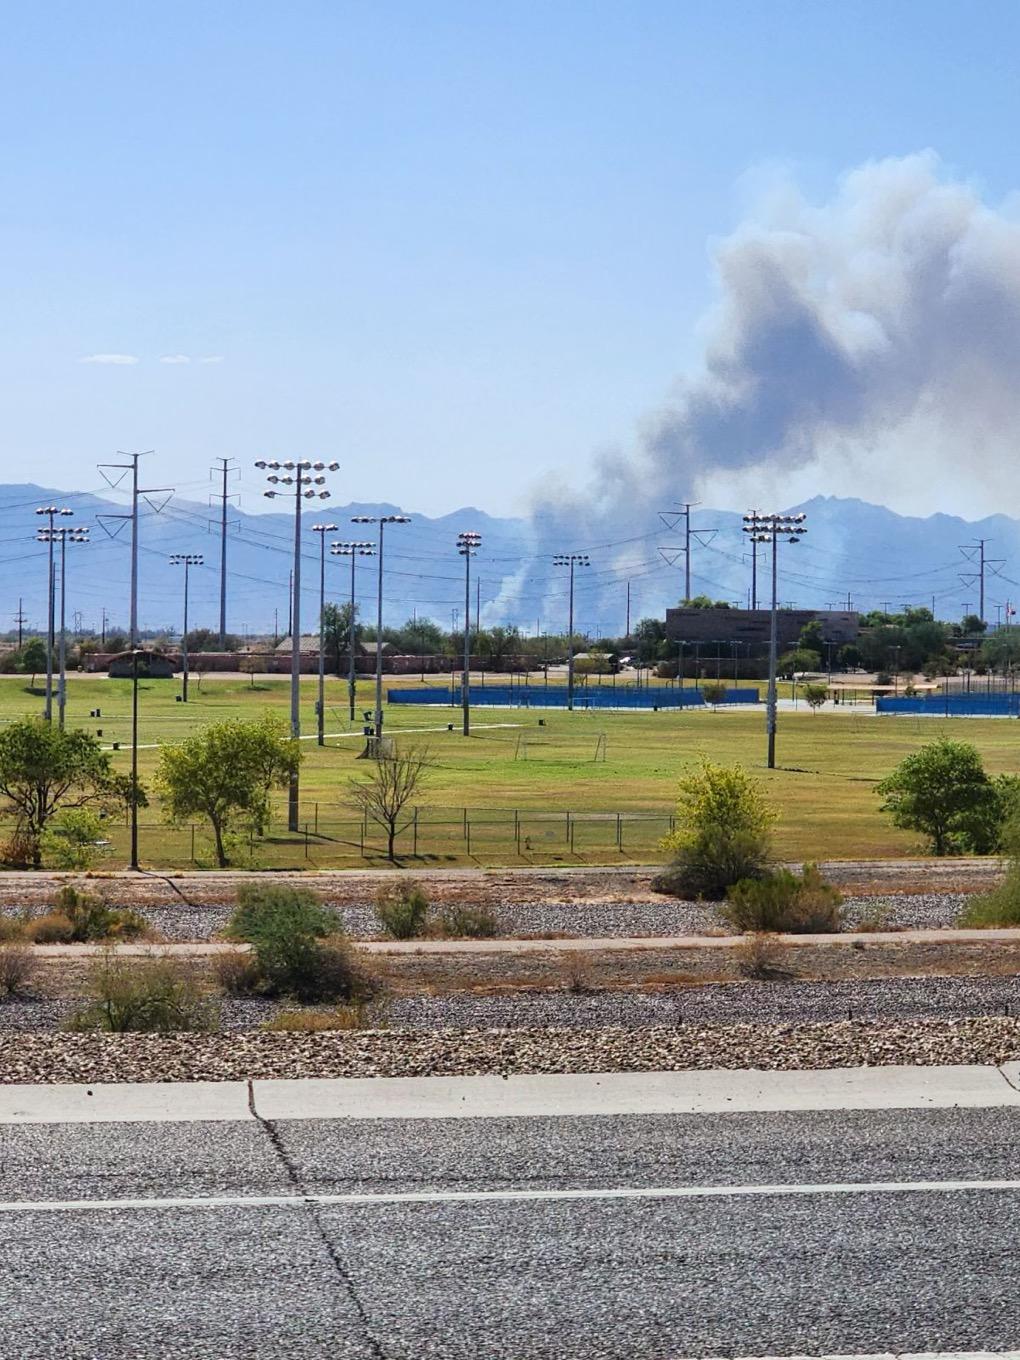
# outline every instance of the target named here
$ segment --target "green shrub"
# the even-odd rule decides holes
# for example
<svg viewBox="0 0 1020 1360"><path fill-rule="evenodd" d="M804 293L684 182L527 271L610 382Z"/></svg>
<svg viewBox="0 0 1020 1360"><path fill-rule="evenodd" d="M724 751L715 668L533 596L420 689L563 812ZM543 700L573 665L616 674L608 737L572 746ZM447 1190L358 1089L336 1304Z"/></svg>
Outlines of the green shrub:
<svg viewBox="0 0 1020 1360"><path fill-rule="evenodd" d="M962 927L988 929L1020 926L1020 870L1011 866L1003 882L988 892L974 896L958 917L957 924Z"/></svg>
<svg viewBox="0 0 1020 1360"><path fill-rule="evenodd" d="M339 917L308 890L280 885L248 884L238 890L238 904L225 933L232 938L251 943L258 975L257 992L267 996L290 996L301 1002L348 1000L371 994L375 985L358 964L348 941L344 938Z"/></svg>
<svg viewBox="0 0 1020 1360"><path fill-rule="evenodd" d="M429 904L429 900L424 890L416 880L408 879L396 883L381 885L376 893L375 908L377 917L384 931L392 938L402 940L419 937L426 933Z"/></svg>
<svg viewBox="0 0 1020 1360"><path fill-rule="evenodd" d="M925 745L905 758L875 788L883 800L881 810L890 814L896 826L922 833L932 854L939 856L963 853L986 854L999 849L1005 823L1020 803L1017 777L1008 775L991 780L984 769L980 755L973 745L943 738Z"/></svg>
<svg viewBox="0 0 1020 1360"><path fill-rule="evenodd" d="M15 917L0 913L0 943L17 942L27 938L26 923L23 918Z"/></svg>
<svg viewBox="0 0 1020 1360"><path fill-rule="evenodd" d="M216 1008L200 991L191 973L170 957L143 960L118 958L111 953L96 961L88 975L88 993L91 1000L71 1018L67 1027L73 1030L98 1030L110 1032L154 1032L165 1033L208 1030L215 1027L217 1020Z"/></svg>
<svg viewBox="0 0 1020 1360"><path fill-rule="evenodd" d="M841 931L843 924L842 897L838 890L823 879L816 865L807 863L799 876L782 867L762 878L742 881L730 888L726 903L719 912L726 922L745 932L827 933Z"/></svg>
<svg viewBox="0 0 1020 1360"><path fill-rule="evenodd" d="M494 913L486 907L473 907L461 904L450 904L442 908L436 923L435 933L445 938L493 938L500 934L499 923Z"/></svg>
<svg viewBox="0 0 1020 1360"><path fill-rule="evenodd" d="M40 845L45 866L65 870L86 870L94 866L99 859L110 851L105 838L106 825L96 812L88 808L73 808L64 810L50 821L40 836Z"/></svg>
<svg viewBox="0 0 1020 1360"><path fill-rule="evenodd" d="M729 887L744 879L760 878L767 872L771 855L770 827L776 818L760 787L741 766L724 767L705 761L699 769L681 779L675 817L676 829L662 841L663 848L673 851L675 860L652 880L653 890L679 896L720 900Z"/></svg>

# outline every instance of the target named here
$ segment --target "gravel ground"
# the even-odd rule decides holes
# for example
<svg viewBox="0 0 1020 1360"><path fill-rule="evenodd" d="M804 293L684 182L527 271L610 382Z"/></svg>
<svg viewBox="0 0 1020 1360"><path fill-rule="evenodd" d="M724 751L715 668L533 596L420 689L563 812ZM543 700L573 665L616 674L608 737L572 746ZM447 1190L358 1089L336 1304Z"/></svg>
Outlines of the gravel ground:
<svg viewBox="0 0 1020 1360"><path fill-rule="evenodd" d="M559 1029L331 1032L308 1035L275 1033L146 1035L42 1034L0 1036L0 1083L34 1083L205 1080L679 1070L722 1068L785 1070L892 1065L999 1064L1020 1059L1020 1020L1002 1017L891 1023L852 1021L811 1025L686 1025L637 1029L618 1027L593 1030Z"/></svg>
<svg viewBox="0 0 1020 1360"><path fill-rule="evenodd" d="M595 937L656 937L706 933L721 929L717 913L711 905L655 899L639 902L503 902L495 909L502 933L509 936L550 933ZM851 927L863 922L874 928L951 928L966 902L967 894L934 892L923 894L846 897L847 921ZM144 907L143 913L152 926L168 942L206 941L225 927L232 909L229 905L194 907L181 903ZM356 939L377 936L380 932L372 904L368 901L337 907L348 933ZM3 903L0 914L19 915L19 907Z"/></svg>
<svg viewBox="0 0 1020 1360"><path fill-rule="evenodd" d="M888 1020L1020 1015L1020 977L927 977L831 982L739 982L663 989L650 992L634 990L596 990L589 994L550 990L522 991L500 995L451 994L395 997L380 1003L379 1020L388 1028L420 1031L563 1027L586 1030L617 1026L638 1029L650 1026L701 1023L749 1024L808 1023L844 1020ZM0 1034L61 1029L79 1004L71 999L13 1000L0 1004ZM255 1029L282 1010L294 1008L265 1000L224 998L220 1012L220 1030L234 1033Z"/></svg>

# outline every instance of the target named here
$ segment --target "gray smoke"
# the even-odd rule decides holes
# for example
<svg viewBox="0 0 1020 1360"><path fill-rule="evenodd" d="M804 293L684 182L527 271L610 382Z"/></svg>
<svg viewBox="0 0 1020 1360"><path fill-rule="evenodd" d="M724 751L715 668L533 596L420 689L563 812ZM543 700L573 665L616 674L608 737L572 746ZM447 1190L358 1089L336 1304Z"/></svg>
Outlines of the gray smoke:
<svg viewBox="0 0 1020 1360"><path fill-rule="evenodd" d="M590 484L579 490L544 487L532 514L537 558L553 547L580 547L654 527L657 508L681 496L739 508L769 500L785 506L816 493L854 495L926 514L938 509L974 512L1011 508L1020 415L1020 225L1014 205L988 206L973 186L950 177L932 152L867 164L845 175L830 201L816 206L787 185L716 246L713 259L721 299L706 322L704 358L698 371L681 379L664 405L645 422L633 452L598 458Z"/></svg>

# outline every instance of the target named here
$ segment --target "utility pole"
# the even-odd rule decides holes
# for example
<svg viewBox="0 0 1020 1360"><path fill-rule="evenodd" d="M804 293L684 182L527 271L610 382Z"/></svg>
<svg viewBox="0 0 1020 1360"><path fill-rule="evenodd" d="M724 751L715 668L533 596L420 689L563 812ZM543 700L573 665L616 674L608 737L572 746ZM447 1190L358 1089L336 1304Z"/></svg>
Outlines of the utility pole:
<svg viewBox="0 0 1020 1360"><path fill-rule="evenodd" d="M375 546L370 542L357 541L353 542L333 542L331 546L331 554L341 557L351 557L351 570L349 612L349 668L348 677L349 699L349 718L352 725L355 719L356 705L356 665L355 661L356 639L356 586L355 569L357 556L375 556Z"/></svg>
<svg viewBox="0 0 1020 1360"><path fill-rule="evenodd" d="M567 705L568 711L573 711L574 665L574 592L575 566L587 568L591 565L589 555L584 553L554 554L553 563L554 567L569 567L569 604L568 627L568 686Z"/></svg>
<svg viewBox="0 0 1020 1360"><path fill-rule="evenodd" d="M707 546L714 538L718 532L716 528L692 530L690 519L691 510L700 503L683 502L679 508L659 512L660 521L668 530L675 530L682 520L684 524L684 543L682 547L659 547L659 553L670 566L675 566L680 556L684 557L684 600L691 599L691 542L694 538L700 546Z"/></svg>
<svg viewBox="0 0 1020 1360"><path fill-rule="evenodd" d="M101 648L105 651L106 640L107 618L107 611L104 605L101 611Z"/></svg>
<svg viewBox="0 0 1020 1360"><path fill-rule="evenodd" d="M204 566L204 558L202 554L172 554L168 562L173 566L184 565L184 596L182 646L182 702L188 703L189 662L187 641L188 633L189 574L191 566Z"/></svg>
<svg viewBox="0 0 1020 1360"><path fill-rule="evenodd" d="M291 735L294 741L300 740L300 610L301 512L303 499L329 499L330 491L323 489L316 491L314 486L323 487L325 482L324 470L333 472L339 469L339 463L304 460L257 460L254 465L261 470L269 470L270 489L263 493L267 499L291 494L289 488L293 487L294 503L294 563L291 575L291 696L290 715ZM295 763L288 787L288 829L294 833L299 829L299 765ZM285 487L285 491L276 490L277 485ZM312 470L318 474L313 479ZM282 470L285 475L277 475Z"/></svg>
<svg viewBox="0 0 1020 1360"><path fill-rule="evenodd" d="M226 600L228 501L235 498L233 494L228 494L228 478L230 474L239 475L239 470L231 465L235 460L221 456L216 461L220 463L221 467L211 469L210 476L221 478L221 490L213 494L213 498L220 502L220 591L219 614L219 644L221 652L226 649Z"/></svg>
<svg viewBox="0 0 1020 1360"><path fill-rule="evenodd" d="M755 510L743 515L743 531L754 541L771 544L771 573L772 579L769 654L769 673L767 703L767 768L775 768L775 743L777 719L777 669L778 647L777 586L777 543L780 536L785 537L790 544L796 544L807 530L804 521L806 517L803 511L793 515L782 515Z"/></svg>
<svg viewBox="0 0 1020 1360"><path fill-rule="evenodd" d="M992 575L999 575L998 568L1005 564L1005 559L988 559L985 551L986 545L990 540L982 538L969 545L960 545L960 551L969 562L977 564L976 573L960 574L960 581L966 587L978 586L979 598L979 618L985 623L985 592L986 570L991 569Z"/></svg>
<svg viewBox="0 0 1020 1360"><path fill-rule="evenodd" d="M465 619L463 657L462 696L462 732L464 737L470 736L470 655L471 638L470 615L470 563L472 556L476 555L481 543L481 535L476 532L469 531L459 533L457 539L457 550L464 559L465 569Z"/></svg>
<svg viewBox="0 0 1020 1360"><path fill-rule="evenodd" d="M325 695L324 676L324 620L325 598L325 535L330 532L336 532L338 525L330 523L311 525L312 532L319 535L320 551L319 632L318 667L317 722L317 743L320 747L325 745L324 726L324 699Z"/></svg>
<svg viewBox="0 0 1020 1360"><path fill-rule="evenodd" d="M124 457L132 459L130 463L98 464L98 470L110 487L116 489L124 479L125 473L131 473L131 512L123 514L103 514L96 517L111 539L116 536L124 522L131 521L130 607L129 642L132 649L139 646L138 615L138 551L139 497L144 497L154 513L160 513L174 493L174 489L166 487L152 488L139 488L139 458L155 452L150 450L143 453L119 453ZM155 495L164 495L164 499L158 506L148 498ZM112 531L107 526L107 520L120 521L118 528ZM107 469L120 471L121 476L111 479L107 474Z"/></svg>
<svg viewBox="0 0 1020 1360"><path fill-rule="evenodd" d="M37 534L37 540L48 543L48 604L47 659L44 709L44 717L47 722L52 721L53 698L53 667L55 640L55 573L54 544L58 541L55 520L57 516L69 516L73 514L72 509L50 505L36 508L35 514L47 517L48 525Z"/></svg>
<svg viewBox="0 0 1020 1360"><path fill-rule="evenodd" d="M66 543L89 543L89 527L69 526L39 528L36 540L50 544L59 543L60 553L59 658L57 692L58 724L60 730L64 730L66 699Z"/></svg>
<svg viewBox="0 0 1020 1360"><path fill-rule="evenodd" d="M376 757L381 757L382 751L381 741L383 722L382 695L382 638L384 559L384 529L387 524L407 524L411 522L410 517L403 515L389 515L385 516L353 516L350 522L361 524L378 524L378 540L377 549L378 561L377 594L376 657L374 731Z"/></svg>
<svg viewBox="0 0 1020 1360"><path fill-rule="evenodd" d="M27 621L23 609L23 599L19 596L18 611L14 618L14 622L17 628L18 644L19 653L23 647L23 632L24 626Z"/></svg>
<svg viewBox="0 0 1020 1360"><path fill-rule="evenodd" d="M631 584L629 580L626 584L626 625L625 638L629 638L631 630Z"/></svg>

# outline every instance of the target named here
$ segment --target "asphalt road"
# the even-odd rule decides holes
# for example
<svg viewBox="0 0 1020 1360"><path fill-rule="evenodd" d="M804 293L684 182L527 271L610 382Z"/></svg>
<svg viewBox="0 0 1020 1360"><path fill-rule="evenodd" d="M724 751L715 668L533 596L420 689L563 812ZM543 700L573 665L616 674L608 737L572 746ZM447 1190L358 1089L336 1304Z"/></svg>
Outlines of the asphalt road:
<svg viewBox="0 0 1020 1360"><path fill-rule="evenodd" d="M828 1191L848 1183L1017 1180L1020 1109L993 1109L559 1118L171 1123L10 1125L0 1128L0 1356L100 1360L142 1357L370 1358L479 1357L483 1360L852 1354L912 1351L1005 1351L1020 1345L1018 1189ZM92 1207L67 1201L204 1198L222 1197L215 1207ZM499 1198L507 1192L595 1191L614 1187L649 1190L640 1198ZM420 1193L437 1196L426 1202L325 1203L302 1197ZM744 1186L745 1193L666 1198L656 1188ZM282 1203L238 1204L253 1197L278 1197Z"/></svg>

